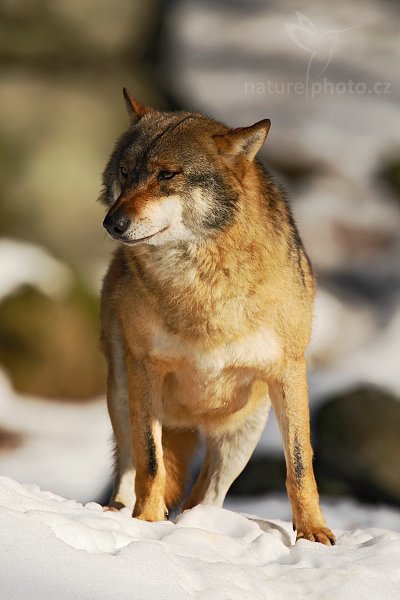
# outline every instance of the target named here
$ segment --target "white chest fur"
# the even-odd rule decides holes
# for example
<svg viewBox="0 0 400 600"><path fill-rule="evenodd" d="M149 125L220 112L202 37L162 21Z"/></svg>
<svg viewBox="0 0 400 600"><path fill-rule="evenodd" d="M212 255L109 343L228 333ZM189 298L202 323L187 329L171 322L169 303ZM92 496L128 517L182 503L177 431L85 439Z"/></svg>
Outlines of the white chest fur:
<svg viewBox="0 0 400 600"><path fill-rule="evenodd" d="M151 357L164 363L184 363L189 366L199 375L203 375L208 378L217 376L226 369L237 368L262 368L279 360L281 349L278 337L271 329L261 328L232 342L216 347L209 348L204 344L187 341L179 336L165 332L162 328L157 328L153 334L152 340Z"/></svg>

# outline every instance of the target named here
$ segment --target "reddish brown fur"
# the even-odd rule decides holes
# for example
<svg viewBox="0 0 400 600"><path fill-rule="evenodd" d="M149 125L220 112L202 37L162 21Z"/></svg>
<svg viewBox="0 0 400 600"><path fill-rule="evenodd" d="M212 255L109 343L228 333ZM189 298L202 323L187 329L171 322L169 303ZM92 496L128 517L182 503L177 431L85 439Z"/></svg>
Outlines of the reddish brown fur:
<svg viewBox="0 0 400 600"><path fill-rule="evenodd" d="M197 430L193 429L188 429L176 430L165 427L163 430L162 445L163 443L163 458L167 475L166 481L165 502L168 509L175 508L179 503L183 497L186 491L186 487L190 479L190 461L198 447L199 441L199 434Z"/></svg>
<svg viewBox="0 0 400 600"><path fill-rule="evenodd" d="M289 210L278 188L253 158L268 134L269 121L263 121L249 128L232 130L200 115L159 113L137 108L136 101L125 93L132 118L132 141L144 131L155 138L143 171L137 166L147 150L136 156L136 143L117 149L106 168L104 201L111 205L107 218L122 214L130 220L128 232L114 235L126 244L117 250L104 283L102 300L103 346L110 368L108 401L122 469L132 451L136 465L136 502L133 515L150 521L164 518L166 507L178 502L187 482L189 459L195 447L197 433L189 432L201 427L207 443L206 462L186 507L213 500L221 505L226 490L248 460L248 454L260 433L259 422L270 397L281 426L287 465L287 487L298 536L328 544L335 539L322 517L312 466L306 373L304 354L310 338L315 284L311 268ZM113 499L115 505L129 501L119 472ZM158 172L165 168L178 169L171 181L162 181ZM118 173L118 164L130 165L129 175L123 180ZM107 200L118 183L119 195L114 204ZM126 428L128 406L132 436ZM151 236L156 242L141 242Z"/></svg>

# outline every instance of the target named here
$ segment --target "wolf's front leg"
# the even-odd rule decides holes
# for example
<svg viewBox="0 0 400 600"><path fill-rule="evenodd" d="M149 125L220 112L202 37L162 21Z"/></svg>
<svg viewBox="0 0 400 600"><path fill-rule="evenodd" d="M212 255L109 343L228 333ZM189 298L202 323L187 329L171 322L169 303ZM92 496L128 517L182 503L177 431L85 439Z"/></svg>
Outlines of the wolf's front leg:
<svg viewBox="0 0 400 600"><path fill-rule="evenodd" d="M148 521L164 520L167 515L165 500L166 473L163 460L161 419L162 415L162 384L161 379L151 366L138 361L128 354L127 359L129 403L132 434L132 449L136 466L136 474L135 485L136 501L132 516Z"/></svg>
<svg viewBox="0 0 400 600"><path fill-rule="evenodd" d="M129 414L128 395L127 372L125 361L125 350L118 321L114 320L107 324L107 335L103 336L103 348L108 366L107 391L107 405L113 428L115 443L115 475L113 492L108 506L104 507L105 510L115 510L125 507L132 509L135 503L134 487L135 475L135 469L132 452L131 427Z"/></svg>
<svg viewBox="0 0 400 600"><path fill-rule="evenodd" d="M206 454L201 471L191 494L184 506L185 510L200 504L208 504L222 507L226 495L231 485L242 471L248 462L259 440L266 423L270 408L270 402L268 396L254 412L249 415L242 421L231 429L220 431L205 431L206 447Z"/></svg>
<svg viewBox="0 0 400 600"><path fill-rule="evenodd" d="M302 359L288 361L284 375L280 381L270 385L270 394L282 434L287 470L287 478L286 483L289 499L292 505L293 523L297 531L297 539L302 538L323 543L324 545L334 544L335 538L333 534L327 527L319 505L319 498L312 465L312 452L310 440L309 408L306 372L306 359Z"/></svg>

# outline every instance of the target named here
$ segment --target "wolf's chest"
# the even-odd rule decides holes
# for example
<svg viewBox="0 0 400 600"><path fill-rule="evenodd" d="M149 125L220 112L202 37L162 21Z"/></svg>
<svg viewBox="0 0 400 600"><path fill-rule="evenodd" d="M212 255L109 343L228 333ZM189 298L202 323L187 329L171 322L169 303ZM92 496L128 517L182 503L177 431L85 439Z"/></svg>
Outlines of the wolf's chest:
<svg viewBox="0 0 400 600"><path fill-rule="evenodd" d="M261 328L248 334L215 346L208 346L206 341L190 341L178 335L168 333L161 327L154 330L151 344L150 357L158 362L165 364L166 368L173 371L179 376L179 371L186 371L188 367L196 377L205 380L219 376L225 371L245 368L256 369L262 369L279 360L281 349L277 335L270 328Z"/></svg>

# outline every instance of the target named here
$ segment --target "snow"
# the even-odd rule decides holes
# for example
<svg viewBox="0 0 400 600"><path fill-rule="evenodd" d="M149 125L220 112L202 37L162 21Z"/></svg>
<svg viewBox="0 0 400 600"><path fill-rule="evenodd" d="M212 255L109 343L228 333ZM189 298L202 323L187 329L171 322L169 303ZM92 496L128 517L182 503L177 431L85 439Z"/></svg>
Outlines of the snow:
<svg viewBox="0 0 400 600"><path fill-rule="evenodd" d="M323 513L329 525L333 529L353 530L373 527L392 530L400 533L400 509L378 504L370 505L362 504L350 499L343 498L329 501L322 498L321 505ZM283 521L291 521L291 510L287 495L275 493L266 496L238 497L228 497L224 507L234 511L257 515L261 518L268 518L272 516Z"/></svg>
<svg viewBox="0 0 400 600"><path fill-rule="evenodd" d="M20 286L28 284L34 286L44 293L52 297L61 297L71 284L72 274L66 266L52 257L47 251L37 245L6 238L1 238L0 243L0 261L1 267L0 290L0 300L17 291Z"/></svg>
<svg viewBox="0 0 400 600"><path fill-rule="evenodd" d="M171 599L238 600L286 600L301 598L339 600L394 599L399 597L400 573L400 534L378 528L350 531L336 530L337 546L329 547L303 540L293 545L294 535L290 523L276 520L255 520L229 510L200 506L184 513L174 522L147 523L131 518L127 508L118 513L103 512L98 504L90 503L85 506L30 485L22 485L6 477L0 477L0 524L1 530L0 597L5 600L40 600L47 598L62 600L108 600L112 598L135 600Z"/></svg>
<svg viewBox="0 0 400 600"><path fill-rule="evenodd" d="M86 502L103 496L110 481L112 466L112 431L104 397L84 404L70 403L59 403L19 394L13 389L5 373L0 370L0 402L1 426L11 432L19 434L23 440L19 446L6 452L0 452L0 473L21 481L34 482L44 488L51 489L60 494Z"/></svg>
<svg viewBox="0 0 400 600"><path fill-rule="evenodd" d="M363 386L368 385L377 386L393 394L394 398L400 398L399 353L400 317L400 309L395 309L387 325L381 329L353 354L344 355L331 366L311 372L309 379L313 396L311 409L331 395L355 388L359 385ZM340 328L341 335L346 336L344 328Z"/></svg>

